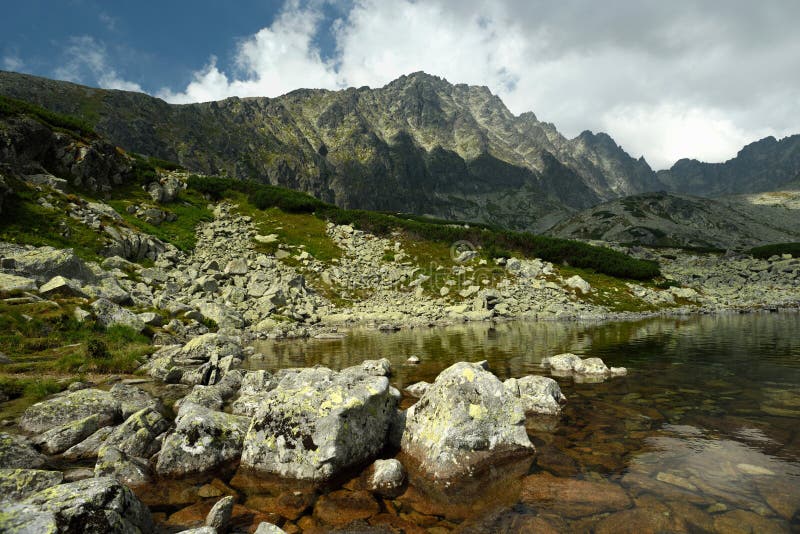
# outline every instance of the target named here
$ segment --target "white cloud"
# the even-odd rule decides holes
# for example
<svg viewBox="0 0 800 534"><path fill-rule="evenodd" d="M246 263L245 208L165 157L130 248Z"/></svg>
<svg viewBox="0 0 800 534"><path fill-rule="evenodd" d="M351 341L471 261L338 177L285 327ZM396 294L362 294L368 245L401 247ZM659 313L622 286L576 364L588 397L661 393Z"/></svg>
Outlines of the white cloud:
<svg viewBox="0 0 800 534"><path fill-rule="evenodd" d="M22 59L15 54L9 54L4 56L2 60L3 70L10 71L14 71L18 72L22 70L25 65Z"/></svg>
<svg viewBox="0 0 800 534"><path fill-rule="evenodd" d="M164 88L157 95L172 103L184 103L217 100L232 96L275 96L298 88L311 87L325 88L337 86L335 69L333 64L322 59L319 50L312 44L322 18L317 10L303 7L296 1L289 1L272 25L239 43L236 64L241 78L232 77L218 69L216 57L212 57L202 70L195 73L192 81L182 92L174 92Z"/></svg>
<svg viewBox="0 0 800 534"><path fill-rule="evenodd" d="M101 88L145 92L138 83L124 80L110 64L105 46L90 36L72 37L64 52L64 64L54 71L54 76L59 79L80 83L84 83L87 79L94 80Z"/></svg>

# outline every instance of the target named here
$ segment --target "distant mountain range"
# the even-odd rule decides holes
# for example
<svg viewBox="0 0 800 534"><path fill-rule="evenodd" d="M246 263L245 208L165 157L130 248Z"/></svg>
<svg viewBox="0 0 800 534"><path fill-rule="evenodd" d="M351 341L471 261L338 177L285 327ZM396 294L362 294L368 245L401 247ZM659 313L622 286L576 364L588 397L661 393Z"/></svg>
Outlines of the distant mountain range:
<svg viewBox="0 0 800 534"><path fill-rule="evenodd" d="M510 228L542 231L575 212L615 198L662 190L707 195L757 192L776 189L800 177L800 135L778 141L770 137L745 147L736 158L721 165L681 159L671 170L655 173L643 158L633 159L608 134L587 132L568 140L551 124L539 121L532 112L515 116L485 87L451 84L444 79L421 72L403 76L379 89L364 87L335 91L300 89L276 98L231 98L216 102L174 106L145 94L93 88L16 73L0 72L0 94L30 101L55 111L79 116L92 123L97 131L124 149L175 161L194 171L260 181L301 190L344 207L410 212L448 218L489 222Z"/></svg>

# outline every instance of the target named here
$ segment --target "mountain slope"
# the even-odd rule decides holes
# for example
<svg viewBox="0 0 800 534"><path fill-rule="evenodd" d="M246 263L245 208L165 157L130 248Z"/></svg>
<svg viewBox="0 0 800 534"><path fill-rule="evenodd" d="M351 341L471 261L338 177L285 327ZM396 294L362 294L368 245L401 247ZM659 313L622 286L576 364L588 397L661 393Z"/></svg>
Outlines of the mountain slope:
<svg viewBox="0 0 800 534"><path fill-rule="evenodd" d="M570 212L616 196L650 190L660 186L645 161L632 159L606 135L586 132L572 141L565 138L550 124L538 121L532 112L515 117L488 88L453 84L422 72L402 77L380 89L352 88L340 91L298 90L277 98L231 98L219 102L174 106L143 94L95 89L21 74L0 72L0 94L26 99L59 112L77 115L91 121L99 132L126 149L177 161L195 171L247 178L301 190L344 207L404 211L471 220L487 221L519 229L543 229Z"/></svg>
<svg viewBox="0 0 800 534"><path fill-rule="evenodd" d="M792 181L800 177L800 135L792 135L779 141L771 136L747 145L733 158L723 163L704 163L696 160L680 159L671 169L657 172L658 179L665 184L668 190L695 195L712 197L724 195L751 193L781 189Z"/></svg>
<svg viewBox="0 0 800 534"><path fill-rule="evenodd" d="M548 234L564 238L578 238L662 246L681 246L727 248L748 248L762 244L800 241L800 190L774 192L710 199L663 193L651 193L614 200L579 213L549 229Z"/></svg>

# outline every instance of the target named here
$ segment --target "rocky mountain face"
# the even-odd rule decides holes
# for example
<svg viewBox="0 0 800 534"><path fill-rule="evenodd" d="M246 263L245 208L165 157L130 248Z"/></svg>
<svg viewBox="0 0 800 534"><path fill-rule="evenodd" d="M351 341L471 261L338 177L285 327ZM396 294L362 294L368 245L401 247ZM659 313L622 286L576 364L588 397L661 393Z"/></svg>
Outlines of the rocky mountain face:
<svg viewBox="0 0 800 534"><path fill-rule="evenodd" d="M800 135L793 135L780 140L770 136L745 146L734 158L723 163L704 163L696 160L680 159L671 169L657 172L658 179L665 184L667 190L708 197L735 194L753 193L788 188L793 181L796 188L800 181Z"/></svg>
<svg viewBox="0 0 800 534"><path fill-rule="evenodd" d="M585 208L603 200L660 188L659 182L645 160L634 160L607 135L585 132L571 141L560 134L553 125L539 121L532 112L515 116L485 87L456 85L421 72L402 77L379 89L353 88L340 91L298 90L277 98L232 98L217 102L174 106L143 94L96 89L4 71L0 75L0 94L28 100L50 109L83 117L111 141L129 150L176 161L195 171L261 181L301 190L344 207L414 212L450 218L486 221L518 229L544 229L574 209Z"/></svg>
<svg viewBox="0 0 800 534"><path fill-rule="evenodd" d="M660 246L685 246L723 248L746 248L771 243L800 241L800 191L781 191L775 192L733 196L711 199L664 193L651 193L614 200L581 212L553 227L548 233L557 237L589 239Z"/></svg>

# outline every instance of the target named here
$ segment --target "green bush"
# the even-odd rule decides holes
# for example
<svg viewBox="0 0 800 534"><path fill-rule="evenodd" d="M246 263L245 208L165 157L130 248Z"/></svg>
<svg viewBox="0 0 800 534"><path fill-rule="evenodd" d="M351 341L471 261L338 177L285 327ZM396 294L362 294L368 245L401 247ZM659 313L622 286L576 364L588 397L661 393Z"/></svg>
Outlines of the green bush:
<svg viewBox="0 0 800 534"><path fill-rule="evenodd" d="M148 163L154 167L169 171L183 170L184 168L180 163L175 162L154 157L148 157Z"/></svg>
<svg viewBox="0 0 800 534"><path fill-rule="evenodd" d="M772 244L753 248L750 250L750 254L757 258L764 259L777 255L790 254L795 258L800 257L800 243L794 242L792 243L788 243Z"/></svg>
<svg viewBox="0 0 800 534"><path fill-rule="evenodd" d="M100 359L105 360L111 358L107 345L101 340L97 339L93 339L89 341L87 348L87 357L90 359Z"/></svg>
<svg viewBox="0 0 800 534"><path fill-rule="evenodd" d="M86 136L94 135L94 131L91 125L87 122L79 118L54 112L34 104L24 101L0 95L0 115L6 116L21 115L30 115L54 127L70 130Z"/></svg>

